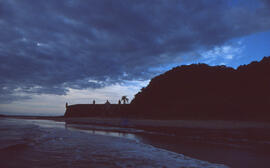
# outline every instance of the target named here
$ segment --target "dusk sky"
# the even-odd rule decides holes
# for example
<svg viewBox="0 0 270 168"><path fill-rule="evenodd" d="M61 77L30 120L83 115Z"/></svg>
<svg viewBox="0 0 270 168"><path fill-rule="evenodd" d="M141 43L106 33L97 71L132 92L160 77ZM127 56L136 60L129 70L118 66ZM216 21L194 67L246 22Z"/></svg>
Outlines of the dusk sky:
<svg viewBox="0 0 270 168"><path fill-rule="evenodd" d="M133 97L143 86L146 86L151 78L176 66L200 62L212 65L225 65L235 67L255 61L259 61L265 56L270 56L270 0L264 0L122 0L0 0L0 114L46 115L63 115L65 111L65 101L71 104L84 103L92 103L93 99L98 103L104 103L107 99L112 103L116 103L121 96L127 95L131 101Z"/></svg>

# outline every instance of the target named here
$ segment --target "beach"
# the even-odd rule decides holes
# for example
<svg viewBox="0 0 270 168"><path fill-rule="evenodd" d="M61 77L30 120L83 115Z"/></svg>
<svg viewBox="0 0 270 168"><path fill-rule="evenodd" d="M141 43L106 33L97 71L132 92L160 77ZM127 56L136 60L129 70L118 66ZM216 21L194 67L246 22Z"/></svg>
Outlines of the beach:
<svg viewBox="0 0 270 168"><path fill-rule="evenodd" d="M100 168L105 167L116 168L120 167L124 168L129 167L143 167L147 168L154 167L162 168L187 167L195 167L202 168L206 167L213 168L225 168L226 166L221 164L213 163L196 159L174 152L160 148L144 143L135 137L131 138L112 136L108 134L103 135L94 133L90 130L86 131L82 129L74 128L67 126L64 122L44 120L22 119L7 119L1 118L0 127L1 135L0 142L0 155L1 159L0 166L3 167L86 167Z"/></svg>
<svg viewBox="0 0 270 168"><path fill-rule="evenodd" d="M96 118L92 117L92 118L83 117L81 118L67 118L59 119L55 118L54 120L63 121L65 121L69 123L88 124L99 124L104 125L119 126L123 125L123 121L126 120L125 126L130 127L164 127L185 128L196 128L217 129L232 129L253 128L265 128L270 129L270 123L268 122L245 121L215 120L160 120L140 119L118 118Z"/></svg>
<svg viewBox="0 0 270 168"><path fill-rule="evenodd" d="M144 144L148 144L159 149L163 149L197 159L206 161L212 163L224 164L230 167L246 167L260 167L262 168L270 166L268 159L270 156L270 134L269 123L255 122L220 121L194 121L168 120L139 120L123 118L106 119L98 118L46 118L48 119L57 122L65 123L65 127L74 130L84 131L91 134L114 137L123 138L138 141ZM27 118L31 120L38 120L35 118Z"/></svg>
<svg viewBox="0 0 270 168"><path fill-rule="evenodd" d="M74 124L90 125L122 127L123 125L127 128L136 128L144 131L134 132L141 136L144 142L157 147L183 154L194 158L227 165L231 167L244 168L251 168L256 167L265 168L270 167L270 163L268 159L270 156L270 123L265 122L243 121L230 121L210 120L206 121L198 120L147 120L125 119L112 119L90 118L71 118L66 120L67 123ZM103 130L103 128L99 128L98 130ZM130 131L123 131L125 132L131 132Z"/></svg>

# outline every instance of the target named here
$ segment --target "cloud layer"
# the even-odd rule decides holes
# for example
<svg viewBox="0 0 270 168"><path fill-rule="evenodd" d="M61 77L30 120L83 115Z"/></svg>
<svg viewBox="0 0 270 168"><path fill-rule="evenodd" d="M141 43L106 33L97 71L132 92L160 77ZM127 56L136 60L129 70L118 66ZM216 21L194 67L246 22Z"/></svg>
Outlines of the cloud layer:
<svg viewBox="0 0 270 168"><path fill-rule="evenodd" d="M0 103L29 97L13 95L16 91L37 94L53 94L62 95L66 94L69 88L78 89L97 88L121 82L123 80L147 80L152 74L149 68L172 62L186 53L198 50L211 49L222 44L231 39L270 29L270 7L268 1L264 0L255 2L251 1L214 1L200 0L196 1L182 0L139 0L135 1L119 0L100 0L96 1L74 0L10 0L6 1L0 0Z"/></svg>

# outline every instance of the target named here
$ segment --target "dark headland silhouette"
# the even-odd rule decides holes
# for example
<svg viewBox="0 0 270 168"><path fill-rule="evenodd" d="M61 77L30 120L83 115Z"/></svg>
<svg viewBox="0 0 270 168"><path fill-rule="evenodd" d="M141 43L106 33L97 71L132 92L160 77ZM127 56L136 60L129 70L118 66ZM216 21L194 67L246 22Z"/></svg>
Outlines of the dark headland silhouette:
<svg viewBox="0 0 270 168"><path fill-rule="evenodd" d="M196 64L179 66L165 73L153 78L147 87L141 89L141 91L135 95L135 97L130 104L109 104L111 105L92 104L74 105L68 106L65 115L67 117L92 117L96 116L113 117L126 117L160 119L198 119L245 120L257 120L270 121L270 57L265 57L259 62L256 61L249 64L240 66L236 69L224 66L210 66L206 64Z"/></svg>

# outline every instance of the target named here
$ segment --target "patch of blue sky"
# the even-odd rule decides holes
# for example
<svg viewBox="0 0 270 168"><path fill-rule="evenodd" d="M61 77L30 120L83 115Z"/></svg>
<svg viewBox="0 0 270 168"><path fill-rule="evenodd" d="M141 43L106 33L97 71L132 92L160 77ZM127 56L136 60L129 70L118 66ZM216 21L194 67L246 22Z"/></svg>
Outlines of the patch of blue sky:
<svg viewBox="0 0 270 168"><path fill-rule="evenodd" d="M241 60L240 58L237 62L237 64L247 64L253 61L260 61L263 57L268 56L270 56L270 29L269 31L257 33L252 35L241 38L241 40L244 46L245 46L245 51L244 49L241 55Z"/></svg>
<svg viewBox="0 0 270 168"><path fill-rule="evenodd" d="M187 65L195 63L205 63L211 65L224 65L236 68L241 65L248 64L253 61L259 61L266 56L270 56L270 31L262 32L251 35L233 39L222 45L213 47L211 50L204 51L200 51L196 52L199 56L195 59L191 60L190 59L171 63L162 65L157 67L153 67L149 68L149 71L158 73L162 73L180 65Z"/></svg>

